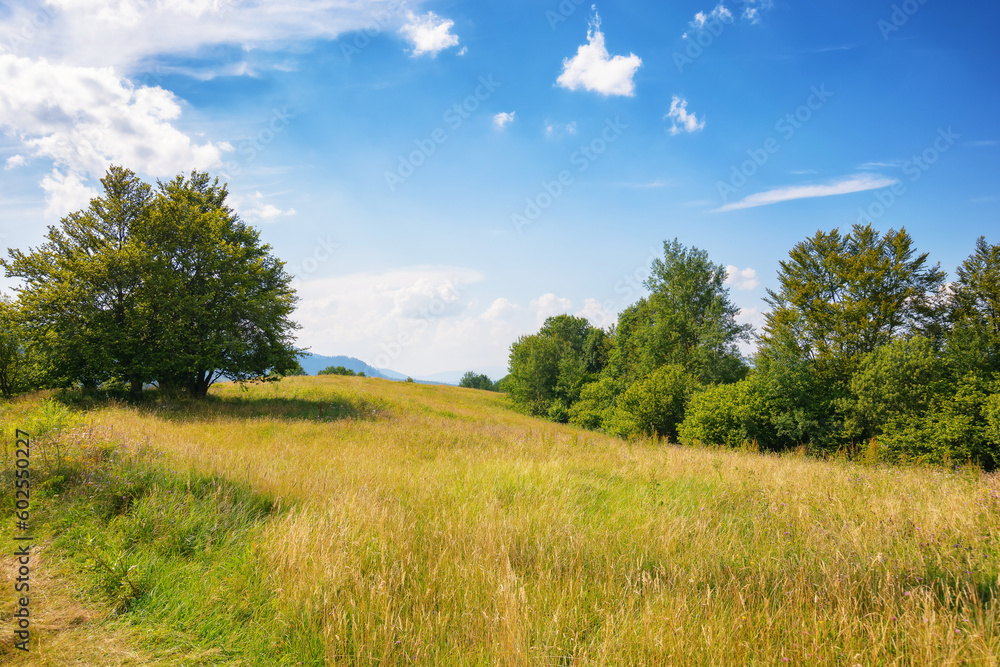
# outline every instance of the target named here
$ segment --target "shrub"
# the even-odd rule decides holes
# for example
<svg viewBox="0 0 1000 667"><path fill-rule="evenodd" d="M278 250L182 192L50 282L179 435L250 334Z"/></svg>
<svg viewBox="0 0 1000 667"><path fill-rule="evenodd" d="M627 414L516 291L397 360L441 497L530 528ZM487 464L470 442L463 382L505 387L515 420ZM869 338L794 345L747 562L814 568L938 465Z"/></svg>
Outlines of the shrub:
<svg viewBox="0 0 1000 667"><path fill-rule="evenodd" d="M773 418L775 407L773 398L769 391L768 378L755 373L734 384L714 385L694 395L689 404L679 431L681 438L688 441L696 440L704 443L737 447L750 442L755 442L767 449L776 449L785 444L777 433Z"/></svg>
<svg viewBox="0 0 1000 667"><path fill-rule="evenodd" d="M569 408L569 422L575 425L591 429L599 429L612 419L613 410L616 394L616 382L609 377L603 376L598 380L585 385L581 390L580 399Z"/></svg>
<svg viewBox="0 0 1000 667"><path fill-rule="evenodd" d="M676 439L678 425L682 422L687 402L698 386L698 382L679 365L671 364L660 368L633 384L620 396L614 410L609 429L620 435L629 436L642 434L649 436L653 435Z"/></svg>

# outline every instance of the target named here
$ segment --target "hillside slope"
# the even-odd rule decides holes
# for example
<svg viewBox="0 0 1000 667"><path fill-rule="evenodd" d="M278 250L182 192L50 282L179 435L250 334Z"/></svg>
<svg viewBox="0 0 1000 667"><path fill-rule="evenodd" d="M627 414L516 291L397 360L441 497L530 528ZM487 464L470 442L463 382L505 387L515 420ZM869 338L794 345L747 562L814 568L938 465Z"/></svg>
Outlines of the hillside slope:
<svg viewBox="0 0 1000 667"><path fill-rule="evenodd" d="M220 386L205 403L163 401L136 407L93 405L83 418L91 432L109 433L131 453L150 447L158 465L186 479L204 475L236 490L199 496L183 507L210 501L219 518L243 511L247 527L178 551L178 562L201 558L198 579L177 578L141 594L127 611L146 632L145 650L177 653L179 634L208 658L176 664L643 664L682 665L881 664L996 665L1000 647L996 594L1000 583L1000 479L973 472L886 468L621 440L516 414L499 393L345 377L297 377L247 390ZM238 634L252 625L267 631L254 651L274 651L256 661L239 652ZM174 599L196 585L198 610L179 617ZM247 493L267 500L267 512L246 514L247 502L226 500ZM268 600L261 612L241 611L241 596ZM137 500L116 522L150 510ZM216 572L214 565L230 549L234 564ZM248 590L233 592L235 572Z"/></svg>

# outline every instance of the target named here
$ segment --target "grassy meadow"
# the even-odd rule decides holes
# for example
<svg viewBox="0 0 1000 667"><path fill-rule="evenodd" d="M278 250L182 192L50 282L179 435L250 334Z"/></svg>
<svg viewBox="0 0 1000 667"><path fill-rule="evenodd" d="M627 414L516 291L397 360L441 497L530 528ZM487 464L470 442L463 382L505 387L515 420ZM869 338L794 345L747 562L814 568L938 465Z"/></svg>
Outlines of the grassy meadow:
<svg viewBox="0 0 1000 667"><path fill-rule="evenodd" d="M35 433L33 521L41 553L34 569L32 651L26 655L12 649L13 560L3 560L0 662L18 665L995 665L1000 664L1000 476L964 469L908 468L622 440L517 414L499 393L328 375L292 378L244 390L232 385L216 387L205 402L153 398L140 406L42 393L0 405L4 443L2 506L12 516L13 428Z"/></svg>

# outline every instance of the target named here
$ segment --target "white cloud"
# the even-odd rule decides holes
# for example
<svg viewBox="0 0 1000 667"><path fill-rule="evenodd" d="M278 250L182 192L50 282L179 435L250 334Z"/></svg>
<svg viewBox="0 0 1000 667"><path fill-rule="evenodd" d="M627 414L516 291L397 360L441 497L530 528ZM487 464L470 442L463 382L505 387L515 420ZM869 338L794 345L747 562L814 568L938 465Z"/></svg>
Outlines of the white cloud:
<svg viewBox="0 0 1000 667"><path fill-rule="evenodd" d="M876 189L893 185L898 180L871 174L864 174L843 179L827 184L817 185L789 186L751 195L739 201L728 204L715 210L715 212L723 212L767 205L798 199L832 196Z"/></svg>
<svg viewBox="0 0 1000 667"><path fill-rule="evenodd" d="M903 165L902 161L894 160L896 161L874 161L865 163L859 166L858 169L866 171L871 170L877 170L885 168L897 168Z"/></svg>
<svg viewBox="0 0 1000 667"><path fill-rule="evenodd" d="M7 159L5 163L5 170L9 170L25 165L27 162L26 158L22 155L16 154Z"/></svg>
<svg viewBox="0 0 1000 667"><path fill-rule="evenodd" d="M617 314L607 312L601 302L596 299L589 298L585 300L584 307L576 313L576 316L585 318L594 326L600 328L606 328L617 322Z"/></svg>
<svg viewBox="0 0 1000 667"><path fill-rule="evenodd" d="M721 3L707 14L703 12L698 12L690 23L690 27L696 30L700 30L704 29L706 24L713 21L720 21L726 23L731 23L734 19L732 12Z"/></svg>
<svg viewBox="0 0 1000 667"><path fill-rule="evenodd" d="M687 112L687 100L675 95L672 99L671 107L668 113L663 119L672 119L672 125L669 131L672 135L676 135L682 132L692 133L704 129L705 125L704 119L699 120L695 114Z"/></svg>
<svg viewBox="0 0 1000 667"><path fill-rule="evenodd" d="M726 266L727 276L725 282L726 285L730 285L734 287L739 291L748 291L757 288L760 283L756 271L751 268L740 269L732 265Z"/></svg>
<svg viewBox="0 0 1000 667"><path fill-rule="evenodd" d="M496 299L490 306L480 317L485 320L502 320L506 319L519 309L518 305L513 303L505 298L501 297Z"/></svg>
<svg viewBox="0 0 1000 667"><path fill-rule="evenodd" d="M571 311L572 307L572 302L568 299L559 297L553 293L546 293L537 299L530 301L530 307L535 311L536 317L536 326L540 327L548 317L567 313Z"/></svg>
<svg viewBox="0 0 1000 667"><path fill-rule="evenodd" d="M258 191L254 195L248 203L244 203L242 199L237 196L231 196L231 203L234 209L246 220L250 222L256 221L263 222L273 222L280 218L285 217L293 216L296 212L294 208L283 210L274 205L264 201L264 195Z"/></svg>
<svg viewBox="0 0 1000 667"><path fill-rule="evenodd" d="M408 20L399 5L379 0L271 0L267 2L232 0L25 0L11 9L0 26L0 43L8 45L8 52L24 56L43 56L52 61L92 67L115 66L119 71L140 75L158 75L158 71L138 72L138 65L153 56L168 54L195 54L204 47L220 45L238 45L248 49L279 47L292 41L331 39L353 31L377 29L394 32ZM424 40L424 33L417 29L417 36ZM439 35L426 43L432 46Z"/></svg>
<svg viewBox="0 0 1000 667"><path fill-rule="evenodd" d="M58 219L88 206L91 199L100 195L96 190L84 184L79 175L72 173L64 173L54 169L50 174L44 177L40 184L46 195L46 215L51 218Z"/></svg>
<svg viewBox="0 0 1000 667"><path fill-rule="evenodd" d="M600 29L600 18L596 15L588 31L587 37L588 43L580 46L575 57L563 59L563 71L556 81L559 86L572 90L582 88L605 95L634 96L634 75L642 63L641 58L631 53L628 57L619 55L611 57L606 47L604 34Z"/></svg>
<svg viewBox="0 0 1000 667"><path fill-rule="evenodd" d="M1000 142L993 140L978 140L972 142L972 145L978 147L988 147L997 146Z"/></svg>
<svg viewBox="0 0 1000 667"><path fill-rule="evenodd" d="M0 128L16 137L32 156L50 159L62 176L52 175L44 188L49 195L50 208L63 200L55 193L65 188L78 189L74 184L102 175L112 163L123 164L140 173L166 178L191 169L207 169L221 163L222 146L210 143L197 144L171 124L181 115L181 106L173 94L158 87L137 87L118 76L112 68L74 67L0 53Z"/></svg>
<svg viewBox="0 0 1000 667"><path fill-rule="evenodd" d="M770 9L773 5L773 0L743 0L745 6L742 17L753 24L759 23L761 19L761 12L765 10Z"/></svg>
<svg viewBox="0 0 1000 667"><path fill-rule="evenodd" d="M515 120L516 112L499 112L493 116L493 121L495 128L502 129L507 125L511 123Z"/></svg>
<svg viewBox="0 0 1000 667"><path fill-rule="evenodd" d="M443 19L432 12L419 16L409 11L407 17L408 23L401 28L400 32L413 44L414 48L412 55L416 57L424 54L430 54L434 58L440 51L459 45L459 38L450 32L455 22L449 19Z"/></svg>

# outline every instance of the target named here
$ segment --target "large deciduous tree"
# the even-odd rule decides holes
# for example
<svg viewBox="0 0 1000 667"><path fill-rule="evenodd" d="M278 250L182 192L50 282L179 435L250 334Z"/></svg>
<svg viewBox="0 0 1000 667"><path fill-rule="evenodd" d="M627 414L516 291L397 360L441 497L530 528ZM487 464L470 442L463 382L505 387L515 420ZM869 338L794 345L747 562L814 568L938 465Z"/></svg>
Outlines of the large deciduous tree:
<svg viewBox="0 0 1000 667"><path fill-rule="evenodd" d="M150 305L150 325L158 340L163 341L152 356L154 373L162 382L187 389L194 396L204 396L211 384L222 377L242 381L263 376L269 372L286 373L297 367L297 355L291 334L298 326L289 319L297 301L282 263L271 254L271 247L260 242L258 231L243 222L226 204L227 188L203 173L193 172L186 178L181 176L161 185L147 222L136 237L146 263L148 279L144 282L143 303Z"/></svg>
<svg viewBox="0 0 1000 667"><path fill-rule="evenodd" d="M621 315L616 333L611 368L615 376L629 382L636 381L665 365L676 364L705 383L736 381L747 370L738 350L738 342L750 340L751 325L736 323L739 308L729 300L729 290L725 285L727 274L725 267L711 262L706 251L686 247L676 240L664 243L664 257L653 261L650 276L644 284L650 292L649 296L626 309Z"/></svg>
<svg viewBox="0 0 1000 667"><path fill-rule="evenodd" d="M929 266L926 253L917 255L905 230L889 230L882 235L870 225L855 225L850 233L843 235L836 229L830 232L820 232L793 247L788 260L780 262L778 291L769 289L765 301L773 308L767 315L761 350L765 356L791 353L815 364L822 373L835 382L846 383L861 357L892 341L895 337L934 330L941 317L937 298L946 277L937 265Z"/></svg>
<svg viewBox="0 0 1000 667"><path fill-rule="evenodd" d="M606 362L608 342L605 332L592 326L586 319L567 315L559 315L547 319L537 334L521 337L511 347L509 366L510 374L505 382L505 388L515 403L532 414L549 415L561 422L569 418L568 408L579 398L581 389L599 373Z"/></svg>
<svg viewBox="0 0 1000 667"><path fill-rule="evenodd" d="M142 262L133 241L135 229L148 216L152 198L151 188L127 169L112 167L101 181L105 194L92 200L87 208L64 217L58 226L50 226L44 244L25 253L15 249L9 251L10 260L0 260L8 276L22 278L22 285L17 288L24 317L24 331L47 360L49 381L60 386L78 382L88 388L113 379L128 381L134 394L141 393L142 383L151 379L145 353L150 343L137 299L142 283Z"/></svg>
<svg viewBox="0 0 1000 667"><path fill-rule="evenodd" d="M141 396L143 384L152 381L183 386L196 396L204 396L209 386L221 377L242 381L289 369L297 360L290 333L297 327L289 318L295 302L289 276L265 243L226 206L227 189L200 172L161 184L157 194L128 169L113 166L102 181L103 195L92 200L88 208L64 217L58 226L50 227L44 244L27 252L11 250L9 259L1 262L8 276L22 279L18 292L27 337L45 359L52 384L93 386L110 381L125 381L135 397Z"/></svg>

